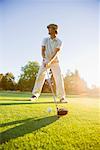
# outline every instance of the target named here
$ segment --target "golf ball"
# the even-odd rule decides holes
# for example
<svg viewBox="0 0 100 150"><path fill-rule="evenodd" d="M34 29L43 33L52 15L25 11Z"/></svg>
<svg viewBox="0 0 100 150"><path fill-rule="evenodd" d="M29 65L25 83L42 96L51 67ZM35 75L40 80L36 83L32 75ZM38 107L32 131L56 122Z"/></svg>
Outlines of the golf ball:
<svg viewBox="0 0 100 150"><path fill-rule="evenodd" d="M46 110L50 113L52 110L52 108L50 107Z"/></svg>

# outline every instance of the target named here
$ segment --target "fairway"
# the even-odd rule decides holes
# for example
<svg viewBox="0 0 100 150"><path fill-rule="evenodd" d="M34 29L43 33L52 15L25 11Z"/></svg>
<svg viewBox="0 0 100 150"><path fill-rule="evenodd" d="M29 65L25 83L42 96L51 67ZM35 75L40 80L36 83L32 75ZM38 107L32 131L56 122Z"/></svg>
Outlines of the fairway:
<svg viewBox="0 0 100 150"><path fill-rule="evenodd" d="M68 99L69 103L67 104L58 104L59 107L64 107L68 109L69 111L68 115L62 117L58 119L56 115L56 111L51 94L42 94L35 105L33 102L28 101L28 99L31 95L31 93L11 92L0 92L0 133L1 131L0 138L0 149L3 150L59 150L99 150L100 148L99 141L100 137L99 128L100 123L99 120L99 98L80 97L74 96L73 97L69 96ZM48 107L52 107L52 112L47 112Z"/></svg>

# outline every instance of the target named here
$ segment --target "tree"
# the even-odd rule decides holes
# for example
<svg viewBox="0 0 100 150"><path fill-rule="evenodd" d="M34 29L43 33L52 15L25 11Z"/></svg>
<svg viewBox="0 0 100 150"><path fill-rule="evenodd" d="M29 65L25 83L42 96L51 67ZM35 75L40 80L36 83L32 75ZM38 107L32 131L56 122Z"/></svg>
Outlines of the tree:
<svg viewBox="0 0 100 150"><path fill-rule="evenodd" d="M86 82L82 79L81 78L79 74L78 70L74 70L76 71L73 73L69 71L67 73L64 79L65 89L66 93L69 94L81 94L86 92L87 90L87 86Z"/></svg>
<svg viewBox="0 0 100 150"><path fill-rule="evenodd" d="M100 97L100 87L95 86L97 85L91 85L93 86L89 89L88 90L88 95L94 97L92 96L96 97Z"/></svg>
<svg viewBox="0 0 100 150"><path fill-rule="evenodd" d="M1 73L0 74L0 87L1 91L2 89L1 81L4 75Z"/></svg>
<svg viewBox="0 0 100 150"><path fill-rule="evenodd" d="M1 89L6 90L15 90L15 79L14 75L10 72L9 72L4 75L2 77L0 84Z"/></svg>
<svg viewBox="0 0 100 150"><path fill-rule="evenodd" d="M1 74L0 72L0 82L3 76L2 72Z"/></svg>
<svg viewBox="0 0 100 150"><path fill-rule="evenodd" d="M51 91L48 81L48 79L46 79L43 86L42 91L42 93L51 93Z"/></svg>
<svg viewBox="0 0 100 150"><path fill-rule="evenodd" d="M18 89L22 91L28 91L32 90L33 87L35 82L36 78L39 68L40 67L38 62L33 62L29 61L25 66L21 68L22 73L20 75L18 83Z"/></svg>

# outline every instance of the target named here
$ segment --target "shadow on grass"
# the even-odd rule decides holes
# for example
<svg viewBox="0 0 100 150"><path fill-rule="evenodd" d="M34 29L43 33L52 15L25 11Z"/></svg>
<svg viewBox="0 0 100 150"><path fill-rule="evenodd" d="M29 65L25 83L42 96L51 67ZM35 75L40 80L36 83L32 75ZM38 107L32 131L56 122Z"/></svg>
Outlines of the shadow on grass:
<svg viewBox="0 0 100 150"><path fill-rule="evenodd" d="M57 116L52 116L48 117L37 119L30 118L25 120L20 120L12 122L9 122L1 125L1 127L12 125L16 124L16 127L11 128L5 131L0 134L0 142L1 144L7 142L12 139L19 137L26 135L24 134L32 133L32 132L42 128L43 127L45 127L50 124L56 121L58 118Z"/></svg>
<svg viewBox="0 0 100 150"><path fill-rule="evenodd" d="M5 103L1 102L0 101L0 105L15 105L28 104L53 104L54 102L55 101L50 101L46 102L48 101L44 102L32 102L22 101L24 102L20 101L15 101L17 102L10 101L12 102L3 102ZM61 102L57 102L58 104L63 103ZM67 102L63 102L64 103L62 104L66 103Z"/></svg>
<svg viewBox="0 0 100 150"><path fill-rule="evenodd" d="M28 104L35 104L33 103L25 101L27 102L24 101L22 103L21 101L17 101L13 102L14 101L9 102L5 101L7 102L0 102L0 105L15 105Z"/></svg>

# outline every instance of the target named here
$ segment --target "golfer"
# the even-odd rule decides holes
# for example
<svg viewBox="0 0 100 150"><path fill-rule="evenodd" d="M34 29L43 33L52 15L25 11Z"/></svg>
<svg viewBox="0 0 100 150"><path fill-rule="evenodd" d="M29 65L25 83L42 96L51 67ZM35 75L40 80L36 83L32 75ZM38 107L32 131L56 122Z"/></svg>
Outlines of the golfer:
<svg viewBox="0 0 100 150"><path fill-rule="evenodd" d="M34 87L32 91L32 95L33 94L31 98L30 99L31 101L35 101L40 95L45 79L46 73L46 69L51 69L56 85L56 94L60 101L61 102L67 102L67 99L66 101L65 97L64 82L62 77L61 70L59 64L58 56L57 55L60 50L61 44L62 44L61 40L56 37L57 33L58 25L54 24L50 24L47 26L48 32L48 33L50 36L51 37L44 38L42 44L42 54L43 60L42 65L41 65L38 73L37 76Z"/></svg>

